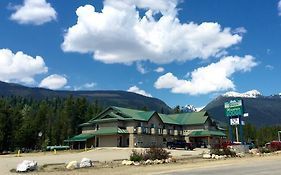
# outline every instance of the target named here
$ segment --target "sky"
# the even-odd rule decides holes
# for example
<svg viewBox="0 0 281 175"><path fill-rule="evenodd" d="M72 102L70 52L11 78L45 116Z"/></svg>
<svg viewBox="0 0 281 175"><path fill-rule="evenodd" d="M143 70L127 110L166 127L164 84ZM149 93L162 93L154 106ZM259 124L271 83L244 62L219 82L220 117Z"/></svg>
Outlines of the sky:
<svg viewBox="0 0 281 175"><path fill-rule="evenodd" d="M244 92L255 89L266 95L277 94L281 93L281 0L254 0L250 1L240 0L143 0L67 0L62 1L52 0L0 0L0 81L16 83L31 87L41 87L56 90L123 90L161 99L170 106L191 104L197 107L202 107L216 97L229 91Z"/></svg>

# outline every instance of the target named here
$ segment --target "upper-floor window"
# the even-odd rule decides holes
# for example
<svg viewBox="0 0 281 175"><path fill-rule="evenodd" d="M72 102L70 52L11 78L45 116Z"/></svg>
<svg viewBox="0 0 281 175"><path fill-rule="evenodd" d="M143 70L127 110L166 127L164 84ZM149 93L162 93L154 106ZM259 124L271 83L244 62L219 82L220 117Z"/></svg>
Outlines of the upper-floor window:
<svg viewBox="0 0 281 175"><path fill-rule="evenodd" d="M152 123L151 126L151 128L155 128L155 124Z"/></svg>

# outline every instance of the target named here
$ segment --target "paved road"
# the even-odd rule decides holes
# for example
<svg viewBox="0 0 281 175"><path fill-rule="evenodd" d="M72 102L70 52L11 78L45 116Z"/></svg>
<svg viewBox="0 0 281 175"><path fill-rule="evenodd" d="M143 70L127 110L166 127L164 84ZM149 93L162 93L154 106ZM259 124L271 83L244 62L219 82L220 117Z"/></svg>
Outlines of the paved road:
<svg viewBox="0 0 281 175"><path fill-rule="evenodd" d="M177 171L167 173L163 173L160 175L237 175L241 174L250 175L280 175L281 173L281 160L280 156L276 158L271 158L265 159L267 158L260 159L254 160L256 159L244 160L232 162L223 163L218 165L207 165L203 167L190 168L185 170Z"/></svg>

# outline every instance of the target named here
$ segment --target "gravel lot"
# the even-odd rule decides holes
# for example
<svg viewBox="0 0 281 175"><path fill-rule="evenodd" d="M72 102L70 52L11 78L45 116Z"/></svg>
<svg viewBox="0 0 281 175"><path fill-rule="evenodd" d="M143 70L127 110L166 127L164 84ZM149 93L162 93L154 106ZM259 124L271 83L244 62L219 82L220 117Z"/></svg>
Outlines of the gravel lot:
<svg viewBox="0 0 281 175"><path fill-rule="evenodd" d="M99 148L91 150L80 152L63 151L59 151L56 155L52 152L40 153L35 153L21 154L21 157L16 157L16 155L4 155L0 156L0 174L16 174L10 172L11 169L15 169L18 163L22 162L24 160L33 160L37 161L39 166L46 164L51 164L66 163L70 161L75 160L79 161L83 158L86 157L94 161L104 162L107 161L119 160L128 159L130 154L131 154L132 150L131 148ZM184 158L195 156L195 157L202 153L203 151L207 151L207 149L196 149L192 151L188 151L180 149L175 150L169 150L172 156L179 159ZM89 170L82 170L78 172L76 170L74 174L79 174ZM43 172L33 173L31 174L48 174ZM74 172L64 172L64 174L71 174ZM58 174L58 171L53 173ZM140 150L142 149L137 148Z"/></svg>

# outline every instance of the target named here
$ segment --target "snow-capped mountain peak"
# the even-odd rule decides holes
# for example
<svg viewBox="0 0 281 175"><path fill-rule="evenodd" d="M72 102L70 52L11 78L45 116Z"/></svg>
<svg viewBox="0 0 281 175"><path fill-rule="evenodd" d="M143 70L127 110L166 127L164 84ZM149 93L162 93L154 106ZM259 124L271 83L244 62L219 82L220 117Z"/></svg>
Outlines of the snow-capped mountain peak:
<svg viewBox="0 0 281 175"><path fill-rule="evenodd" d="M256 98L262 96L262 95L259 91L255 90L250 90L252 91L248 91L244 93L240 93L232 91L228 92L222 95L225 97L236 97L251 98Z"/></svg>
<svg viewBox="0 0 281 175"><path fill-rule="evenodd" d="M191 105L185 105L184 108L183 106L181 110L184 112L197 112L197 108L196 110L195 106Z"/></svg>

